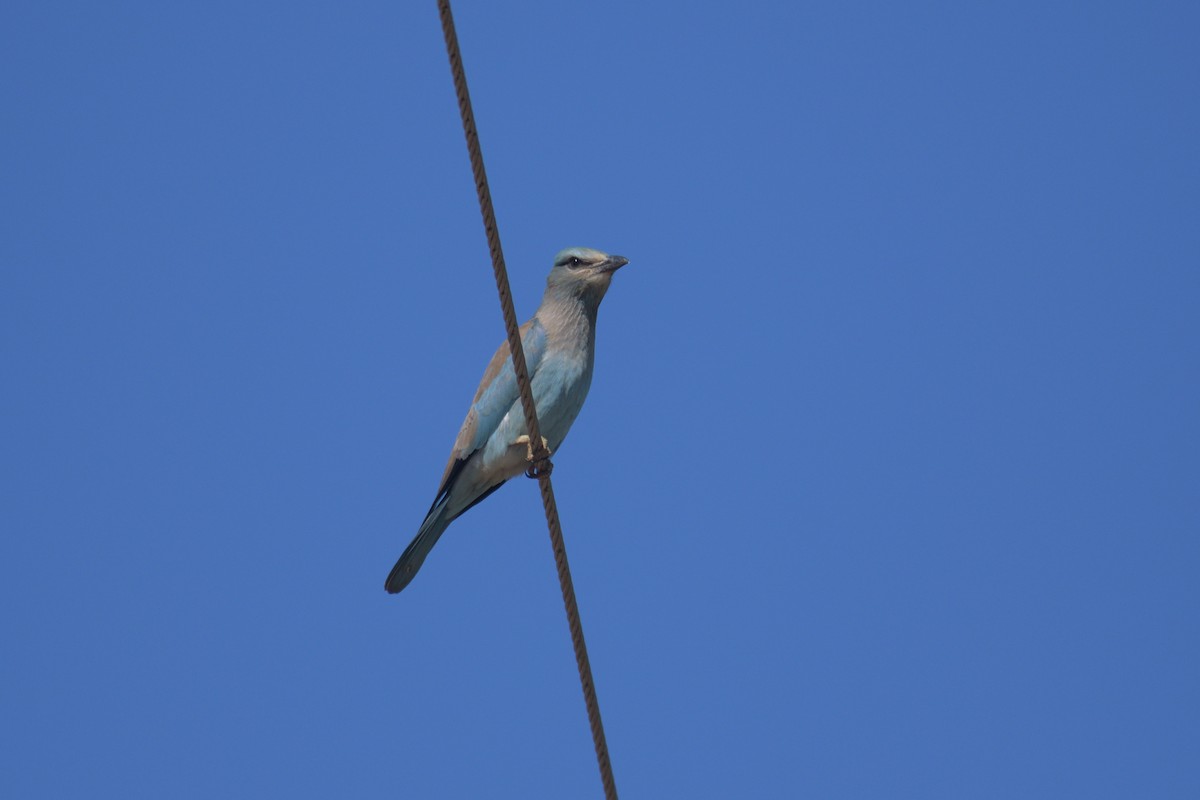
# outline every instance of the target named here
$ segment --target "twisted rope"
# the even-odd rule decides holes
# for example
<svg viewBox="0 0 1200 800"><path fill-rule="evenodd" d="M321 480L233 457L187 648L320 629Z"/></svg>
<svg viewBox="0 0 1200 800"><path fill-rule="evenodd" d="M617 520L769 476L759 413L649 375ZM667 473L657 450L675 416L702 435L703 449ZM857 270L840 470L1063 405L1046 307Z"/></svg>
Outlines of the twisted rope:
<svg viewBox="0 0 1200 800"><path fill-rule="evenodd" d="M550 475L553 468L549 452L542 440L498 231L449 0L438 0L439 11L462 122L506 329L508 341L530 441L531 466L526 474L538 480L588 717L605 796L609 800L616 800L617 794L568 561Z"/></svg>

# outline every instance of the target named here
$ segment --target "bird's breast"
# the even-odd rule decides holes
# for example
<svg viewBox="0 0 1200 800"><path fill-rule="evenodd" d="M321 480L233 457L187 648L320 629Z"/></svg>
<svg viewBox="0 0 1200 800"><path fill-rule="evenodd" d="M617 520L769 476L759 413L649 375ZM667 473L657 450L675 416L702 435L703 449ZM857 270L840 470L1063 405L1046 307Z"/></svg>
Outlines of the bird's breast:
<svg viewBox="0 0 1200 800"><path fill-rule="evenodd" d="M533 381L533 386L541 430L554 449L561 442L580 411L589 389L592 375L592 364L586 353L548 352L540 365Z"/></svg>

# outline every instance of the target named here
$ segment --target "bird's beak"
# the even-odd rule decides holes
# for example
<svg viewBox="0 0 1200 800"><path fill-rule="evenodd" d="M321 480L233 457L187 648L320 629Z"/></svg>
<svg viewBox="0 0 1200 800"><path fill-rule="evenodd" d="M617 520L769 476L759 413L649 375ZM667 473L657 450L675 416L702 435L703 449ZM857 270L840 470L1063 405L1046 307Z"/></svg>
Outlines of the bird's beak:
<svg viewBox="0 0 1200 800"><path fill-rule="evenodd" d="M610 255L601 265L601 271L606 272L614 272L629 263L628 259L622 256L616 255Z"/></svg>

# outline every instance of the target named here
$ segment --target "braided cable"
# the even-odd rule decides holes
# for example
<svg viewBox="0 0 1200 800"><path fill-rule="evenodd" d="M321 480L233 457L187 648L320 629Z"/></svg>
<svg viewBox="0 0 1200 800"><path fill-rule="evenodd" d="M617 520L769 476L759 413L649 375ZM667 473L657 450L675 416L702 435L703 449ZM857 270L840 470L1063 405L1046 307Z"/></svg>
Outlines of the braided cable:
<svg viewBox="0 0 1200 800"><path fill-rule="evenodd" d="M553 468L548 451L541 436L499 235L449 0L437 0L454 84L505 325L507 337L529 436L531 465L526 474L538 480L588 717L606 800L616 800L617 794L597 698L550 475Z"/></svg>

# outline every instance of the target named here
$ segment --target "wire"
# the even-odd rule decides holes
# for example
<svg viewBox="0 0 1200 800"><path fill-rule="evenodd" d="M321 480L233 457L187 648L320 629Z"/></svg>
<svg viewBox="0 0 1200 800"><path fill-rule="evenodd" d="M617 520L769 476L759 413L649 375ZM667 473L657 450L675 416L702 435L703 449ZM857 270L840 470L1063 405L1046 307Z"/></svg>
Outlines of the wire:
<svg viewBox="0 0 1200 800"><path fill-rule="evenodd" d="M449 0L438 0L438 6L462 122L489 249L515 373L529 436L531 465L527 475L538 480L580 679L605 796L609 800L616 800L617 794L592 674L550 476L553 465L541 436L499 235Z"/></svg>

